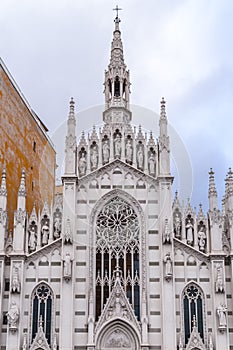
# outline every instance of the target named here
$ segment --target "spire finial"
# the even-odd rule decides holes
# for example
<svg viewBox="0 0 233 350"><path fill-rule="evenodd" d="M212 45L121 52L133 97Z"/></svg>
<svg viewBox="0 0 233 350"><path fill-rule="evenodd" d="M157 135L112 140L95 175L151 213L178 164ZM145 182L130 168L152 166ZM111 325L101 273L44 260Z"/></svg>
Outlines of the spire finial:
<svg viewBox="0 0 233 350"><path fill-rule="evenodd" d="M0 189L0 195L6 196L7 195L6 182L6 171L5 166L2 172L2 179Z"/></svg>
<svg viewBox="0 0 233 350"><path fill-rule="evenodd" d="M69 119L73 119L74 117L74 107L75 103L73 97L71 97L70 102L70 108L69 115Z"/></svg>
<svg viewBox="0 0 233 350"><path fill-rule="evenodd" d="M25 170L23 167L22 171L20 184L19 188L18 195L19 196L25 197L26 195L25 177Z"/></svg>
<svg viewBox="0 0 233 350"><path fill-rule="evenodd" d="M112 10L116 11L116 19L118 19L118 13L121 9L122 11L122 8L119 8L117 4L116 6L117 7Z"/></svg>
<svg viewBox="0 0 233 350"><path fill-rule="evenodd" d="M160 103L161 103L161 111L160 116L161 114L161 119L166 119L166 102L163 96L162 99Z"/></svg>
<svg viewBox="0 0 233 350"><path fill-rule="evenodd" d="M214 172L212 168L210 168L209 177L209 198L212 197L217 197L217 193L215 185Z"/></svg>

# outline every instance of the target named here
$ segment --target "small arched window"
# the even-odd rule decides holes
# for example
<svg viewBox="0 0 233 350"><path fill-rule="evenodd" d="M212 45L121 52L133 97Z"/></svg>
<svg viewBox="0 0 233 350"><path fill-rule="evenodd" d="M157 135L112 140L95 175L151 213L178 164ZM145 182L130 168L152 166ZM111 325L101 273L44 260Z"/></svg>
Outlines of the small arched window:
<svg viewBox="0 0 233 350"><path fill-rule="evenodd" d="M185 343L186 344L187 344L193 329L194 322L192 321L196 320L198 331L204 343L204 337L203 314L203 295L200 289L196 284L192 283L185 288L183 295L183 310L184 316L183 320L184 320Z"/></svg>
<svg viewBox="0 0 233 350"><path fill-rule="evenodd" d="M119 97L120 95L120 84L119 77L117 76L114 83L114 95L115 97Z"/></svg>
<svg viewBox="0 0 233 350"><path fill-rule="evenodd" d="M31 341L32 343L34 339L38 330L39 322L40 321L42 321L42 324L43 330L49 345L51 344L51 332L52 310L52 294L51 289L44 283L39 284L32 294L32 336Z"/></svg>

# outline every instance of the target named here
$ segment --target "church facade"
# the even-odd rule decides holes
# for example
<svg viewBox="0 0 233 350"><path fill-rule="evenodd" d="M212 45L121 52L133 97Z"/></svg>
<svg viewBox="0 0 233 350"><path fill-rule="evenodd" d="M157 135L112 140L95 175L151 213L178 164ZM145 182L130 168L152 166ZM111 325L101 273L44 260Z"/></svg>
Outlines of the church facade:
<svg viewBox="0 0 233 350"><path fill-rule="evenodd" d="M1 349L46 350L112 350L116 349L133 350L222 350L233 349L232 281L233 277L231 241L233 242L233 175L230 169L227 176L225 197L222 210L219 210L213 170L209 174L209 211L205 214L201 207L197 213L188 202L186 208L180 205L178 192L172 200L172 188L173 178L170 171L170 146L167 128L166 102L162 98L158 140L154 139L152 133L147 138L140 128L132 127L132 114L130 110L130 85L129 72L125 64L119 24L121 20L116 16L112 42L110 63L105 73L105 109L103 113L103 126L99 133L94 128L87 138L84 132L77 144L75 106L72 98L70 102L65 149L65 169L63 177L63 194L56 196L53 203L45 203L41 213L34 208L31 213L26 213L25 170L22 173L14 219L14 231L12 237L7 230L7 174L3 169L0 191L0 304L1 324L0 341Z"/></svg>

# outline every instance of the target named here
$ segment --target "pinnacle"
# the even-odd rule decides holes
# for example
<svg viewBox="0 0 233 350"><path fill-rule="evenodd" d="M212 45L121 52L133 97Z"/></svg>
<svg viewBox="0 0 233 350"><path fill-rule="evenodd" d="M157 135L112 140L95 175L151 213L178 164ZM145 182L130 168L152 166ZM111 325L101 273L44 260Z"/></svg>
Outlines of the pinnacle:
<svg viewBox="0 0 233 350"><path fill-rule="evenodd" d="M210 198L211 197L217 197L217 193L215 185L214 172L212 168L210 168L209 177L209 193L208 197Z"/></svg>

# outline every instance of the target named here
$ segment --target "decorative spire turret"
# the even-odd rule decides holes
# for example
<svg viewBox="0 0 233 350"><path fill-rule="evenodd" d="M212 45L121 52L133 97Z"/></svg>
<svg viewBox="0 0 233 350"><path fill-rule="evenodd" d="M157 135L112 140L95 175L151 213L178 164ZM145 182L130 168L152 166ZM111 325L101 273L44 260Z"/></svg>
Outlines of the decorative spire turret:
<svg viewBox="0 0 233 350"><path fill-rule="evenodd" d="M24 211L26 207L26 193L25 176L25 169L22 169L21 179L19 188L18 193L18 199L17 206L17 210L22 209Z"/></svg>
<svg viewBox="0 0 233 350"><path fill-rule="evenodd" d="M117 7L115 10L117 11L117 15L114 21L115 22L115 26L113 34L113 38L111 46L111 53L110 62L107 71L105 71L105 80L104 84L105 88L104 90L105 96L105 102L106 110L112 107L121 107L129 109L129 98L130 88L129 73L124 62L123 46L121 38L121 33L119 27L120 19L118 16L118 11L121 10ZM107 122L106 118L104 113L104 121Z"/></svg>
<svg viewBox="0 0 233 350"><path fill-rule="evenodd" d="M2 172L2 179L0 189L0 207L1 209L6 210L7 195L6 180L6 169L4 168Z"/></svg>
<svg viewBox="0 0 233 350"><path fill-rule="evenodd" d="M76 173L76 121L74 107L75 103L72 97L70 103L70 109L68 118L67 123L67 129L66 144L65 153L66 151L65 164L65 174L68 175L75 175Z"/></svg>
<svg viewBox="0 0 233 350"><path fill-rule="evenodd" d="M213 168L210 168L209 177L209 189L208 193L209 203L209 209L211 210L218 209L218 204L217 193L215 185L214 173L212 169Z"/></svg>
<svg viewBox="0 0 233 350"><path fill-rule="evenodd" d="M166 108L166 102L164 98L162 98L161 103L161 108L159 124L160 131L159 140L160 160L160 175L169 175L170 173L170 146L169 137L167 133L167 127L168 121L167 123Z"/></svg>
<svg viewBox="0 0 233 350"><path fill-rule="evenodd" d="M228 202L228 208L229 210L233 210L233 173L231 168L230 167L227 175L227 191L226 198Z"/></svg>

